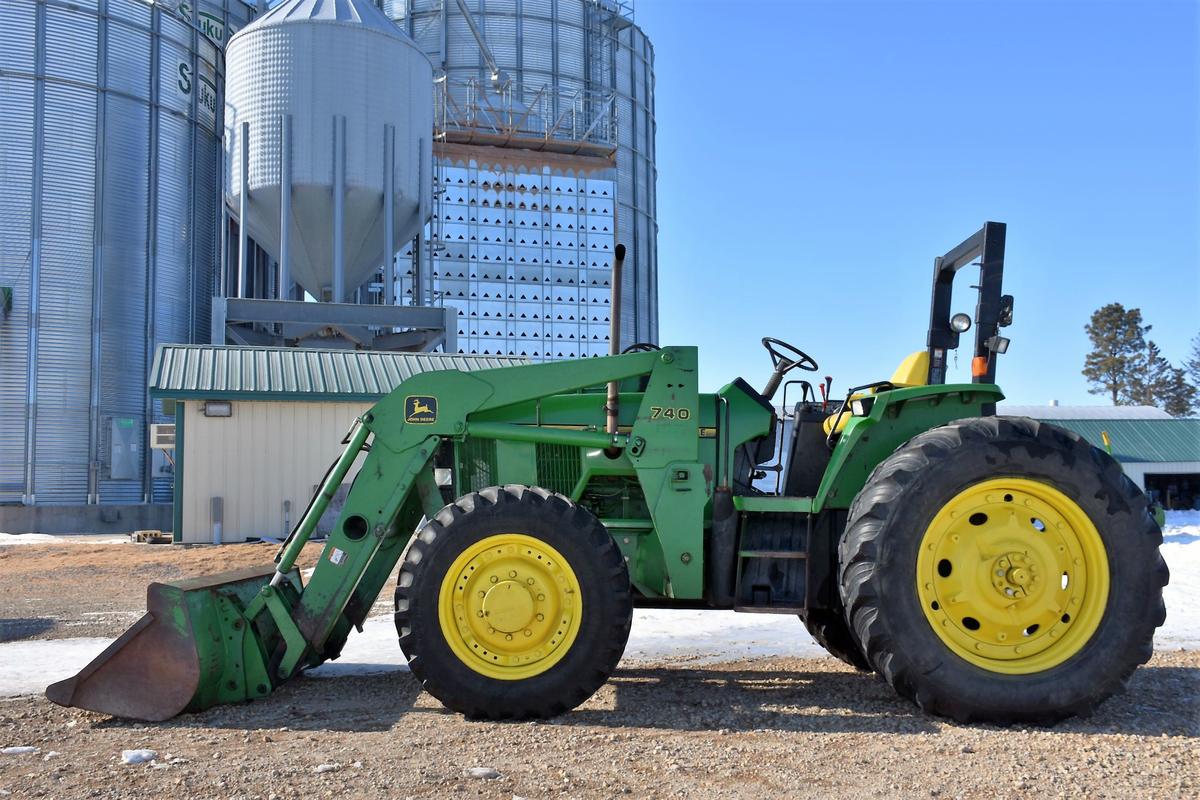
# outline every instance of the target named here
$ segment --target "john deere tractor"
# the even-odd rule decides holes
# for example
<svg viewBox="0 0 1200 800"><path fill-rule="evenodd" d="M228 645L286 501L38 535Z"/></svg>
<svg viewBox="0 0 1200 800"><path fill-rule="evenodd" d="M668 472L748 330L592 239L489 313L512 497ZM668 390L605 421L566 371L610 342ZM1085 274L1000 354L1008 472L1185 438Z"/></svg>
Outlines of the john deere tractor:
<svg viewBox="0 0 1200 800"><path fill-rule="evenodd" d="M738 377L715 393L701 392L696 348L643 346L607 358L415 375L353 422L345 448L272 565L253 571L149 587L147 615L78 676L48 687L53 702L157 721L220 703L259 698L304 669L337 657L395 573L395 620L400 646L420 684L447 707L475 718L520 719L558 715L584 702L610 677L623 653L635 606L794 614L829 652L861 671L872 671L925 710L963 720L1046 723L1094 709L1151 656L1154 630L1164 621L1161 533L1142 494L1110 456L1068 431L1030 419L997 415L996 361L1007 348L1014 301L1002 292L1005 225L989 223L935 262L928 347L906 359L892 377L864 382L833 402L801 376L819 370L812 355L776 338L763 339L773 370L761 390ZM357 473L314 572L305 584L293 565L324 511L357 464ZM979 266L975 315L950 314L954 278L965 265ZM946 383L947 355L973 326L972 382Z"/></svg>

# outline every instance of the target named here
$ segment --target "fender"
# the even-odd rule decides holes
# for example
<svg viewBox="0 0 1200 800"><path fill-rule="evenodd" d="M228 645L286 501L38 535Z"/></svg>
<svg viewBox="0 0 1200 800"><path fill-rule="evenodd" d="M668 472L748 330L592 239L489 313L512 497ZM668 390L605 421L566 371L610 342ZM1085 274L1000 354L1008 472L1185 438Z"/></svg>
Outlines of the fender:
<svg viewBox="0 0 1200 800"><path fill-rule="evenodd" d="M905 442L922 432L958 419L984 415L984 406L992 406L1005 396L995 384L944 384L921 386L884 391L872 396L873 403L867 416L852 416L838 437L827 469L813 502L814 514L826 508L845 509L849 507L874 468Z"/></svg>

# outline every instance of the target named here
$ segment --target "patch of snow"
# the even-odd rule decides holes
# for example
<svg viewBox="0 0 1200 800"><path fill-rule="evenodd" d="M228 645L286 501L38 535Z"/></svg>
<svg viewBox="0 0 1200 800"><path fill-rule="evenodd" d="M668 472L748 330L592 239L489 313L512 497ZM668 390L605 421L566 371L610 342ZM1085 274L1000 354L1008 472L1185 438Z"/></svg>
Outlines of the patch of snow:
<svg viewBox="0 0 1200 800"><path fill-rule="evenodd" d="M28 544L41 544L54 542L57 537L46 534L16 534L0 533L0 546L6 546Z"/></svg>
<svg viewBox="0 0 1200 800"><path fill-rule="evenodd" d="M128 537L99 539L89 536L57 535L43 534L16 534L0 533L0 546L7 546L37 544L119 544L129 544Z"/></svg>
<svg viewBox="0 0 1200 800"><path fill-rule="evenodd" d="M496 779L500 778L501 774L498 770L492 767L471 767L464 770L464 775L468 777L480 779Z"/></svg>
<svg viewBox="0 0 1200 800"><path fill-rule="evenodd" d="M341 769L341 763L328 763L319 765L313 769L313 773L320 774L335 772Z"/></svg>
<svg viewBox="0 0 1200 800"><path fill-rule="evenodd" d="M828 655L809 635L796 615L742 613L729 611L659 609L638 609L635 613L630 637L622 661L627 662L641 662L680 658L694 659L698 664L752 658L778 656L805 658L824 657Z"/></svg>
<svg viewBox="0 0 1200 800"><path fill-rule="evenodd" d="M1163 593L1167 611L1166 622L1156 633L1155 644L1160 648L1200 649L1200 510L1166 511L1166 523L1163 529L1164 541L1160 551L1170 570L1170 580Z"/></svg>
<svg viewBox="0 0 1200 800"><path fill-rule="evenodd" d="M11 746L1 749L0 750L0 754L7 755L23 755L36 754L40 752L39 748L31 746Z"/></svg>
<svg viewBox="0 0 1200 800"><path fill-rule="evenodd" d="M1164 542L1169 543L1189 544L1200 540L1200 511L1187 510L1183 511L1166 511L1166 523L1163 529Z"/></svg>
<svg viewBox="0 0 1200 800"><path fill-rule="evenodd" d="M1163 591L1167 613L1164 625L1157 630L1154 643L1161 649L1183 648L1188 649L1200 649L1200 535L1188 542L1172 542L1163 544L1161 551L1170 571L1170 581Z"/></svg>
<svg viewBox="0 0 1200 800"><path fill-rule="evenodd" d="M318 667L307 671L305 675L321 678L351 675L367 675L408 670L407 662L398 646L398 637L392 616L386 614L368 618L364 624L362 632L352 632L338 660L326 662Z"/></svg>
<svg viewBox="0 0 1200 800"><path fill-rule="evenodd" d="M73 676L110 644L112 640L101 638L71 638L54 640L32 640L0 643L0 696L9 696L40 693L51 683Z"/></svg>
<svg viewBox="0 0 1200 800"><path fill-rule="evenodd" d="M157 752L150 749L135 749L131 750L123 750L121 754L122 761L128 765L135 765L150 762L157 758Z"/></svg>
<svg viewBox="0 0 1200 800"><path fill-rule="evenodd" d="M43 761L48 761L62 754L58 751L51 750L43 756Z"/></svg>

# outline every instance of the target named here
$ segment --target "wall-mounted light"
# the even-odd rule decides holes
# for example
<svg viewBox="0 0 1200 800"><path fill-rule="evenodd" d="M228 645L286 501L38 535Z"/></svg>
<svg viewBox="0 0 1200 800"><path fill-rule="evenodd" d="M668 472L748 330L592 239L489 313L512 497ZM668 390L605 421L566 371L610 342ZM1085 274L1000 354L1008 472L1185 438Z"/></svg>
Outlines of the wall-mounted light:
<svg viewBox="0 0 1200 800"><path fill-rule="evenodd" d="M201 408L205 417L232 417L232 403L229 401L206 401Z"/></svg>

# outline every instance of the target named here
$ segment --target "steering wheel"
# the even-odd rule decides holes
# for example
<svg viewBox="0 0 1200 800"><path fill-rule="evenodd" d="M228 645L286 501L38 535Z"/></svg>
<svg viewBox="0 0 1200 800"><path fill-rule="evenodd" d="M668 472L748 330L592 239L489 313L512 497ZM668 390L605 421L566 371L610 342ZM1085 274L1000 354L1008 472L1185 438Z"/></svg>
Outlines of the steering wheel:
<svg viewBox="0 0 1200 800"><path fill-rule="evenodd" d="M623 350L622 354L657 351L661 349L659 346L651 343L639 342L630 345Z"/></svg>
<svg viewBox="0 0 1200 800"><path fill-rule="evenodd" d="M763 337L762 344L771 356L773 368L781 374L796 368L806 371L818 371L819 367L815 359L794 346L779 339L771 337Z"/></svg>

